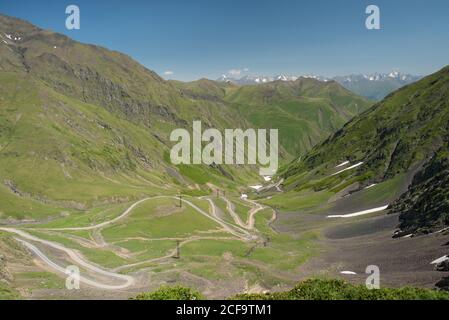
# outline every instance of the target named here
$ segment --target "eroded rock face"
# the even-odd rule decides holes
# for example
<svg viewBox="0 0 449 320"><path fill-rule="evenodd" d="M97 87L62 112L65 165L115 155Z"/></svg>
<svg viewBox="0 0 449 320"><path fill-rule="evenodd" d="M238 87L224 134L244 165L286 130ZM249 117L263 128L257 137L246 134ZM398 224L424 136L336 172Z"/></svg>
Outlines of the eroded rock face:
<svg viewBox="0 0 449 320"><path fill-rule="evenodd" d="M4 185L8 187L12 192L18 195L22 195L22 193L18 188L14 182L10 180L4 180Z"/></svg>
<svg viewBox="0 0 449 320"><path fill-rule="evenodd" d="M0 281L5 282L8 284L13 281L13 277L6 267L6 258L4 255L0 254Z"/></svg>
<svg viewBox="0 0 449 320"><path fill-rule="evenodd" d="M440 148L422 170L416 174L408 191L401 196L392 206L393 212L400 212L400 229L407 233L425 234L429 233L436 232L449 226L449 194L448 190L449 182L449 160L447 156L449 151L449 143L446 143L444 147Z"/></svg>

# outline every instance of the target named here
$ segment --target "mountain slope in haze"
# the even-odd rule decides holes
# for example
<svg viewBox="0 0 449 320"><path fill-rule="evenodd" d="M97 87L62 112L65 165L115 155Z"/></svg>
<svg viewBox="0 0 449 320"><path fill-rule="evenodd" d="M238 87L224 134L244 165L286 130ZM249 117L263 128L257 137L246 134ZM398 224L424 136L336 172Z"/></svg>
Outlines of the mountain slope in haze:
<svg viewBox="0 0 449 320"><path fill-rule="evenodd" d="M7 17L0 15L0 37L2 41L2 54L0 62L0 67L5 71L23 71L42 80L46 84L62 94L75 98L84 102L99 105L127 119L157 130L164 130L164 126L158 126L158 120L164 121L173 126L188 125L192 119L201 114L195 102L189 99L184 99L176 88L153 72L136 62L126 55L97 46L78 43L63 35L40 29L20 20ZM216 123L210 123L219 127L220 123L227 120L221 117L220 107L213 111L216 116ZM9 37L21 40L10 40Z"/></svg>
<svg viewBox="0 0 449 320"><path fill-rule="evenodd" d="M282 174L286 179L286 186L291 189L310 188L317 190L341 190L358 184L359 190L369 185L386 181L405 175L415 176L409 190L393 207L401 213L402 226L411 231L422 228L433 229L447 224L447 194L445 174L447 167L447 158L449 131L449 66L438 72L397 91L365 112L357 116L323 143L313 148L303 160L293 162Z"/></svg>
<svg viewBox="0 0 449 320"><path fill-rule="evenodd" d="M406 85L414 82L423 77L403 73L397 71L393 71L389 73L360 74L331 77L333 78L315 75L293 76L286 75L270 76L247 75L239 78L230 77L226 75L222 75L217 81L229 83L233 83L239 85L248 85L263 84L279 80L282 81L295 81L300 78L305 78L318 80L324 82L332 81L332 80L337 82L347 89L356 94L371 100L377 101L382 99L392 92Z"/></svg>
<svg viewBox="0 0 449 320"><path fill-rule="evenodd" d="M323 82L313 79L300 78L295 81L284 81L280 80L261 85L243 86L229 89L224 99L232 104L236 110L257 127L266 128L275 128L279 129L280 144L292 155L297 154L304 154L317 143L321 141L334 132L355 115L367 109L372 104L364 99L353 94L334 81Z"/></svg>
<svg viewBox="0 0 449 320"><path fill-rule="evenodd" d="M334 77L333 79L352 92L371 100L378 101L384 98L389 94L408 84L415 82L422 77L402 73L397 71L393 71L387 74L385 73L378 73L367 75L354 75Z"/></svg>

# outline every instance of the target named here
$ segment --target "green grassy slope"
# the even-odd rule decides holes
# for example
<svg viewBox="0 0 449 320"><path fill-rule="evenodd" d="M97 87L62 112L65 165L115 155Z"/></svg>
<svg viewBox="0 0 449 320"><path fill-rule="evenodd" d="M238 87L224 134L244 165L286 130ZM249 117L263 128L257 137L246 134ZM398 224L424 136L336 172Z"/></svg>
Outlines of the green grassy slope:
<svg viewBox="0 0 449 320"><path fill-rule="evenodd" d="M335 82L322 82L312 79L301 78L295 81L286 82L280 81L259 85L238 87L228 89L225 99L229 102L255 126L263 128L279 128L280 143L290 155L304 154L316 144L324 139L334 132L355 115L367 109L372 104L364 99L353 94Z"/></svg>
<svg viewBox="0 0 449 320"><path fill-rule="evenodd" d="M397 289L387 288L383 288L372 290L367 289L366 286L358 285L353 285L341 280L331 279L311 279L299 283L291 290L284 292L277 292L262 294L240 294L229 298L233 300L449 300L449 293L435 290L410 287L406 287ZM135 300L200 300L205 298L201 294L192 289L180 286L175 286L171 287L163 286L153 292L143 293L136 296Z"/></svg>
<svg viewBox="0 0 449 320"><path fill-rule="evenodd" d="M399 212L408 212L410 219L403 215L403 226L411 230L435 224L440 226L447 224L447 210L444 205L447 200L444 180L437 177L443 176L447 166L447 143L449 135L449 66L440 71L417 82L399 90L349 122L329 139L312 149L303 159L295 161L283 171L282 176L286 179L285 186L288 190L311 190L315 191L330 190L338 192L358 183L359 190L373 183L379 183L406 174L412 177L422 166L435 156L437 160L433 160L433 164L428 165L426 170L416 177L411 190L402 200L401 204L394 207ZM346 167L363 162L360 166L335 175L331 175L339 170L336 166L345 161L349 161ZM438 184L430 188L430 182L439 180Z"/></svg>
<svg viewBox="0 0 449 320"><path fill-rule="evenodd" d="M356 170L358 174L371 172L374 177L387 178L408 170L412 165L427 158L429 154L441 147L447 131L448 105L449 67L418 82L403 88L389 96L384 100L353 119L326 141L313 149L303 161L294 164L285 173L285 177L291 177L312 169L321 168L331 168L346 160L353 162L364 161L365 165Z"/></svg>
<svg viewBox="0 0 449 320"><path fill-rule="evenodd" d="M267 294L244 294L238 295L233 299L250 300L449 300L449 293L435 290L407 287L397 289L383 288L372 290L367 289L366 286L358 285L352 285L346 282L339 280L313 279L301 282L291 290L286 292L279 292Z"/></svg>
<svg viewBox="0 0 449 320"><path fill-rule="evenodd" d="M393 205L393 211L402 213L400 217L400 227L404 234L417 233L427 233L439 230L449 226L449 156L447 145L438 151L422 171L418 172L414 178L409 190L398 199Z"/></svg>
<svg viewBox="0 0 449 320"><path fill-rule="evenodd" d="M162 168L161 154L156 152L162 144L140 127L130 122L114 116L102 108L84 103L58 93L42 84L40 81L19 73L3 73L0 77L2 99L0 103L1 125L0 146L0 174L2 185L0 192L5 194L11 205L2 201L2 210L6 216L15 212L14 205L28 201L33 208L39 211L42 204L81 209L89 203L110 200L115 196L134 197L150 192L155 192L160 189L157 185L146 182L146 180L155 182L164 180L164 173L157 172L156 168Z"/></svg>
<svg viewBox="0 0 449 320"><path fill-rule="evenodd" d="M223 102L185 95L172 83L166 81L123 54L98 47L79 43L59 34L40 29L24 21L0 15L0 36L3 40L0 45L0 191L3 199L0 203L0 219L13 218L40 218L61 213L65 211L82 210L105 203L123 202L150 194L178 192L191 187L200 188L208 182L224 181L224 185L234 187L257 175L255 167L222 167L194 166L185 168L172 166L168 154L172 144L169 140L170 131L178 127L190 128L193 120L201 120L204 127L224 128L245 126L233 110L223 107ZM7 38L6 33L21 38L16 41ZM200 172L202 180L198 181L196 171Z"/></svg>
<svg viewBox="0 0 449 320"><path fill-rule="evenodd" d="M168 154L173 143L168 140L171 131L179 127L191 130L192 120L202 120L203 129L213 127L218 129L259 127L280 129L282 156L286 158L300 149L308 149L335 130L353 115L366 108L368 102L351 94L336 83L323 83L301 79L295 82L274 83L276 96L268 101L259 100L259 95L265 96L268 87L260 86L260 93L246 92L255 88L241 88L204 79L188 83L164 80L126 55L97 46L79 43L63 35L41 29L21 20L0 15L0 116L0 193L5 200L0 203L0 219L14 218L25 219L88 210L99 205L125 202L148 195L199 189L207 191L207 182L231 189L259 179L256 166L172 166ZM18 39L10 40L6 34Z"/></svg>

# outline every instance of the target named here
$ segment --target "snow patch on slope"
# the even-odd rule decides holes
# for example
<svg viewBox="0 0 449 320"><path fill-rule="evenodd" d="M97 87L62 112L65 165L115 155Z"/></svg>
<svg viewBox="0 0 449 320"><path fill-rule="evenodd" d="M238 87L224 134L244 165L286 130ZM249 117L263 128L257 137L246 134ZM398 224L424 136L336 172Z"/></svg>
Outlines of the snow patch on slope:
<svg viewBox="0 0 449 320"><path fill-rule="evenodd" d="M360 211L354 213L343 215L330 215L326 217L328 218L350 218L358 216L360 216L368 214L382 211L387 209L389 205L385 205L385 206L375 208L366 210Z"/></svg>

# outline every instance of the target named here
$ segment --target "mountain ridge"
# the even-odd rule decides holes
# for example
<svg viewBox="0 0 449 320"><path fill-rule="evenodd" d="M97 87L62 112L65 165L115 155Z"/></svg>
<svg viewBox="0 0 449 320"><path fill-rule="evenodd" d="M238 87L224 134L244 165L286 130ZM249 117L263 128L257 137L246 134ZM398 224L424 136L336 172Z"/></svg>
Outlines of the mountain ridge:
<svg viewBox="0 0 449 320"><path fill-rule="evenodd" d="M217 81L233 83L239 85L250 85L267 83L279 80L284 81L295 81L301 78L306 78L315 79L323 82L334 81L338 82L347 89L359 95L372 100L380 100L390 93L405 85L412 83L423 77L404 73L394 70L388 73L358 74L354 74L342 76L328 77L317 75L288 75L282 74L274 76L246 75L240 78L232 77L225 74L218 78Z"/></svg>
<svg viewBox="0 0 449 320"><path fill-rule="evenodd" d="M127 201L151 194L181 191L208 190L207 183L219 184L224 188L234 188L259 179L255 166L173 166L169 160L170 142L169 136L172 130L180 127L190 130L194 120L201 120L204 128L269 128L242 113L240 108L245 108L248 113L253 106L239 104L238 91L246 89L205 79L187 83L174 81L167 81L126 55L97 46L82 44L63 35L39 28L21 20L0 15L0 111L1 115L0 128L0 193L8 201L1 209L3 217L36 217L68 209L81 210L104 202ZM320 107L324 103L331 116L339 119L337 124L322 131L318 119L309 120L317 132L312 141L305 140L304 147L309 148L332 132L356 112L353 102L357 100L363 109L371 104L360 98L337 87L330 89L326 97L319 99ZM281 156L286 159L296 152L294 146L281 142ZM264 105L264 111L275 113L280 110L276 100ZM290 117L294 126L306 131L310 123ZM307 81L312 94L320 92L321 83ZM280 83L279 90L282 94L294 91L288 84ZM298 109L297 96L289 94L292 109ZM339 91L344 93L340 102L336 103L337 109L333 108L333 95L340 99ZM33 207L33 210L24 210L24 206Z"/></svg>
<svg viewBox="0 0 449 320"><path fill-rule="evenodd" d="M291 190L301 188L311 188L315 190L349 190L355 186L359 191L368 186L390 181L402 176L411 174L413 181L405 182L406 192L401 198L395 200L391 207L397 212L401 213L401 226L412 233L421 230L435 230L448 222L444 205L448 198L444 188L446 181L439 179L447 169L447 154L449 131L449 66L439 71L417 82L404 87L391 94L368 110L356 116L328 139L313 148L305 157L293 162L280 175L286 179L285 186ZM348 170L336 171L339 165ZM425 211L434 207L428 215ZM434 201L426 201L433 196Z"/></svg>

